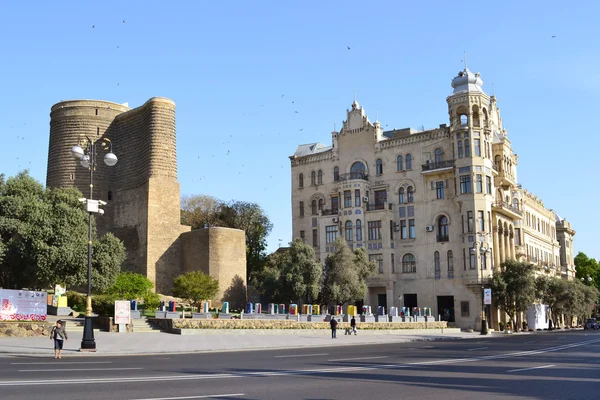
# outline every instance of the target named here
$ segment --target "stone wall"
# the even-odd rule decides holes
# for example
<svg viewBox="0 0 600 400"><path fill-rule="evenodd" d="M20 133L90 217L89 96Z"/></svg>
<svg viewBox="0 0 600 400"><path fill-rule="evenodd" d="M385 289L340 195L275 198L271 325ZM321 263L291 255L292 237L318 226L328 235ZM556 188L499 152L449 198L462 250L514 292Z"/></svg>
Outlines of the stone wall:
<svg viewBox="0 0 600 400"><path fill-rule="evenodd" d="M44 336L49 337L52 329L54 325L48 322L4 322L0 324L0 337L31 337Z"/></svg>
<svg viewBox="0 0 600 400"><path fill-rule="evenodd" d="M246 254L245 235L244 231L230 228L213 227L191 231L181 235L181 248L183 272L201 271L219 280L219 291L211 303L216 307L220 307L223 301L229 301L231 310L244 306L246 298Z"/></svg>
<svg viewBox="0 0 600 400"><path fill-rule="evenodd" d="M157 326L166 331L171 332L177 329L206 329L210 330L219 329L249 329L272 330L291 330L296 329L319 330L326 330L331 328L329 322L301 322L285 320L223 320L185 319L149 319L150 323ZM407 330L438 329L447 328L447 322L443 321L437 321L435 322L415 322L375 323L356 323L359 330ZM342 330L350 327L349 323L342 322L338 324L338 330Z"/></svg>

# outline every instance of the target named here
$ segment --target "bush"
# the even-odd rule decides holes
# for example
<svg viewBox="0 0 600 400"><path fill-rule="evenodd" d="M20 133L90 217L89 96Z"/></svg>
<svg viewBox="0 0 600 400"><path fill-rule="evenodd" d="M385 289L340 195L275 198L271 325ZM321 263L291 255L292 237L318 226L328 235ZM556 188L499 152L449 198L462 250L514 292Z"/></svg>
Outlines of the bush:
<svg viewBox="0 0 600 400"><path fill-rule="evenodd" d="M123 299L133 300L142 299L153 289L154 285L146 276L137 273L127 272L123 272L118 275L115 282L106 292L106 294L117 296Z"/></svg>
<svg viewBox="0 0 600 400"><path fill-rule="evenodd" d="M155 311L160 305L160 298L158 294L151 292L150 292L145 295L143 299L144 309L146 311Z"/></svg>
<svg viewBox="0 0 600 400"><path fill-rule="evenodd" d="M111 295L98 295L92 297L92 308L94 313L100 316L114 316L114 308L115 300L118 300L118 297Z"/></svg>
<svg viewBox="0 0 600 400"><path fill-rule="evenodd" d="M68 291L64 294L67 296L67 306L74 310L81 313L85 313L86 307L86 295L84 294L72 291Z"/></svg>
<svg viewBox="0 0 600 400"><path fill-rule="evenodd" d="M200 302L203 300L210 300L215 296L219 288L219 284L218 280L200 271L193 271L177 277L174 281L174 287L173 292L175 296L188 301L193 306L200 307Z"/></svg>

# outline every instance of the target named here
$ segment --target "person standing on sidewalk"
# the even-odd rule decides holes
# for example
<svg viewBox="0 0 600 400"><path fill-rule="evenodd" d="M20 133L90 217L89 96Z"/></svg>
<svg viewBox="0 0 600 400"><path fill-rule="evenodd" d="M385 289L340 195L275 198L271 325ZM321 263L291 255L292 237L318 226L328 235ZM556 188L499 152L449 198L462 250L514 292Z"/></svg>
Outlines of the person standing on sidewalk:
<svg viewBox="0 0 600 400"><path fill-rule="evenodd" d="M354 316L353 316L350 322L351 330L354 335L357 335L356 321Z"/></svg>
<svg viewBox="0 0 600 400"><path fill-rule="evenodd" d="M54 340L55 359L61 359L64 341L68 340L67 334L63 322L59 319L56 324L52 329L50 337L51 340Z"/></svg>
<svg viewBox="0 0 600 400"><path fill-rule="evenodd" d="M337 338L336 336L337 322L335 318L333 317L332 316L330 323L332 334L332 339Z"/></svg>

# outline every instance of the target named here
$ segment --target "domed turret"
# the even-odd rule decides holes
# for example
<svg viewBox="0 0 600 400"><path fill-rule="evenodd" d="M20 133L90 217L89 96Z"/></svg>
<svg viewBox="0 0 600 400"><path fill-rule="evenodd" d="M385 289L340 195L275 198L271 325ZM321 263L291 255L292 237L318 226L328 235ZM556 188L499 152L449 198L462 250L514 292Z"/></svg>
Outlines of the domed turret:
<svg viewBox="0 0 600 400"><path fill-rule="evenodd" d="M467 69L466 67L463 71L459 72L457 76L452 80L453 93L466 92L479 92L484 93L482 88L483 82L479 73L474 73Z"/></svg>

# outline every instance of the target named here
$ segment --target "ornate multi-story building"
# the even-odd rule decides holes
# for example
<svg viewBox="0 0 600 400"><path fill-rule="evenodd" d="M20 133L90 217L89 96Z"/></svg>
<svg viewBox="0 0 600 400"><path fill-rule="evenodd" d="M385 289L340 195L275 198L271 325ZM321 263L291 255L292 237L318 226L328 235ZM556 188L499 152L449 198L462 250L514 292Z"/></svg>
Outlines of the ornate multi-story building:
<svg viewBox="0 0 600 400"><path fill-rule="evenodd" d="M513 151L501 118L496 98L484 92L480 75L465 68L452 81L453 92L446 98L450 123L431 130L415 131L409 128L384 131L379 121L371 122L362 107L354 101L339 132L333 131L331 147L318 143L300 145L291 157L293 236L313 245L320 260L324 261L338 235L344 237L350 247L365 249L378 266L375 277L370 278L364 303L374 306L431 307L434 313L465 328L481 326L483 287L493 272L506 259L526 259L538 265L540 272L571 278L574 274L571 244L575 233L568 224L517 184L518 157ZM499 313L487 309L487 319L496 327Z"/></svg>

